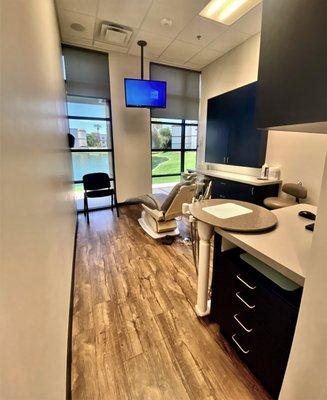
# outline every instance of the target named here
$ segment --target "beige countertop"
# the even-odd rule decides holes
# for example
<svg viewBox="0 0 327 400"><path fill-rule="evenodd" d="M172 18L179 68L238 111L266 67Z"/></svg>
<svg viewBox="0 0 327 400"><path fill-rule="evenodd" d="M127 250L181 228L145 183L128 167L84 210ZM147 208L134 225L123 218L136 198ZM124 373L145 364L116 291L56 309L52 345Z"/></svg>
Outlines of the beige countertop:
<svg viewBox="0 0 327 400"><path fill-rule="evenodd" d="M281 180L260 180L253 176L234 173L222 171L214 170L196 170L197 173L208 176L224 179L238 182L252 185L257 186L263 186L275 184L278 184L282 182Z"/></svg>
<svg viewBox="0 0 327 400"><path fill-rule="evenodd" d="M306 268L310 268L310 263L309 261L313 232L306 230L305 226L313 222L297 215L302 209L316 213L318 209L314 206L305 204L298 204L293 206L287 207L273 211L278 220L278 225L274 230L266 232L246 234L230 232L216 227L215 231L230 242L246 251L298 284L303 286L305 278Z"/></svg>

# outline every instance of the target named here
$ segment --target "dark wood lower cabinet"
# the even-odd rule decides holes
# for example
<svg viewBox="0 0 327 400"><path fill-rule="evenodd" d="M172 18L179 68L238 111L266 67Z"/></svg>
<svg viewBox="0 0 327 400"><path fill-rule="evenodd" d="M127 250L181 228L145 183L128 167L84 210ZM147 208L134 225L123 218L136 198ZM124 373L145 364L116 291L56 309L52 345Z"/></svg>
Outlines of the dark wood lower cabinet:
<svg viewBox="0 0 327 400"><path fill-rule="evenodd" d="M222 253L217 249L220 249L220 237L216 234L215 242L214 270L212 288L212 297L211 318L219 323L221 333L229 342L249 368L261 381L273 398L278 398L289 355L294 333L302 292L302 288L291 291L284 290L239 258L241 249L233 249Z"/></svg>
<svg viewBox="0 0 327 400"><path fill-rule="evenodd" d="M238 182L219 178L214 178L208 176L208 178L212 180L212 198L232 199L236 200L245 201L261 205L263 204L263 200L268 197L278 196L279 184L274 184L261 186L257 186Z"/></svg>

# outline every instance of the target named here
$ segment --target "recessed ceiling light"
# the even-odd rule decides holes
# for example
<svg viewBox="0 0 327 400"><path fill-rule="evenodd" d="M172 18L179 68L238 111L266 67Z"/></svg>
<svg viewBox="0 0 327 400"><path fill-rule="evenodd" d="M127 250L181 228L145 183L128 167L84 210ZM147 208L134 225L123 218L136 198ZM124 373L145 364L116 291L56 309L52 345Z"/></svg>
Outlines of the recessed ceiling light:
<svg viewBox="0 0 327 400"><path fill-rule="evenodd" d="M71 29L72 29L76 31L81 32L85 31L85 27L82 25L78 23L73 23L70 25Z"/></svg>
<svg viewBox="0 0 327 400"><path fill-rule="evenodd" d="M208 18L226 25L231 25L255 6L261 2L261 0L211 0L207 5L200 13L201 16Z"/></svg>

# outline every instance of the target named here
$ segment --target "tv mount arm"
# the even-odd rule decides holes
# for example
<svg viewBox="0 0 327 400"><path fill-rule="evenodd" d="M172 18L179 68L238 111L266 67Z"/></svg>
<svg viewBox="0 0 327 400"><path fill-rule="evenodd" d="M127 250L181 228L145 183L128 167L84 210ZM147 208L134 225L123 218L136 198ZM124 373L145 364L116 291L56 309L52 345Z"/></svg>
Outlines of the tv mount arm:
<svg viewBox="0 0 327 400"><path fill-rule="evenodd" d="M147 42L143 40L139 40L137 43L137 45L139 45L141 49L141 78L143 81L144 77L144 48L147 44Z"/></svg>

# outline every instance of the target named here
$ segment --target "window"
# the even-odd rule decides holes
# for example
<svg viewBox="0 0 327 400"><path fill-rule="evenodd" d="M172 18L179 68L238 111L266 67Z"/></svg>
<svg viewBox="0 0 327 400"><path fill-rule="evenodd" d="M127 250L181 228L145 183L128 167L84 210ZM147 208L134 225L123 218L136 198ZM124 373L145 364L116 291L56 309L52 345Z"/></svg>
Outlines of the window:
<svg viewBox="0 0 327 400"><path fill-rule="evenodd" d="M110 115L109 101L105 99L100 99L69 95L67 98L67 104L70 133L75 137L75 146L71 149L72 153L73 174L75 186L75 196L78 210L83 210L83 187L82 183L83 175L95 172L106 172L114 181L114 174L112 150L112 137ZM108 197L98 199L89 199L89 203L90 208L100 208L110 206Z"/></svg>
<svg viewBox="0 0 327 400"><path fill-rule="evenodd" d="M151 79L167 81L167 107L164 109L151 109L151 133L152 155L152 184L162 184L179 182L181 173L187 170L196 168L196 158L198 127L199 91L200 76L199 72L168 66L151 63L150 68Z"/></svg>
<svg viewBox="0 0 327 400"><path fill-rule="evenodd" d="M96 172L106 172L112 180L113 188L115 184L115 180L110 106L110 92L108 72L108 55L106 54L68 46L63 46L63 53L67 99L67 107L70 133L75 137L75 146L71 149L72 155L73 175L77 208L80 212L84 207L83 200L84 194L82 182L83 175ZM99 199L89 199L89 209L105 208L111 205L107 196Z"/></svg>
<svg viewBox="0 0 327 400"><path fill-rule="evenodd" d="M152 184L158 184L175 183L179 181L181 173L189 169L195 169L196 165L197 133L198 126L197 121L152 118L151 123L152 145Z"/></svg>
<svg viewBox="0 0 327 400"><path fill-rule="evenodd" d="M108 101L104 99L100 99L75 96L67 96L67 104L69 119L70 132L75 138L75 149L111 149L110 119Z"/></svg>

